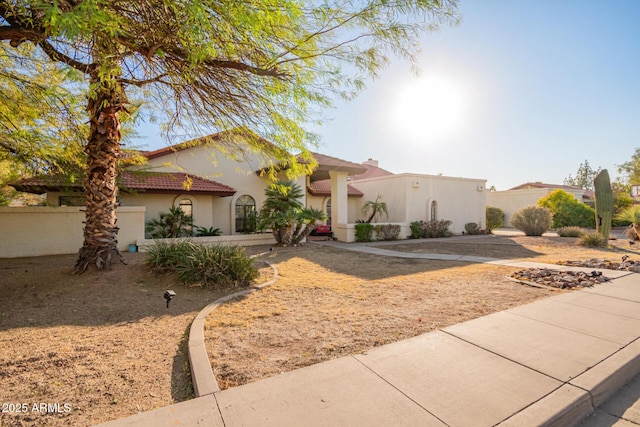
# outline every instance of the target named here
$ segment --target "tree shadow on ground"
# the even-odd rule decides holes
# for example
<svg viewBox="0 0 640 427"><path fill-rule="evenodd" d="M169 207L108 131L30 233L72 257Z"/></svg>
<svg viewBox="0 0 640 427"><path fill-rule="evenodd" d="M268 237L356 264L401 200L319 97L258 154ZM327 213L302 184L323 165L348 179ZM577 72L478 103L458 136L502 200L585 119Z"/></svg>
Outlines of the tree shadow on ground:
<svg viewBox="0 0 640 427"><path fill-rule="evenodd" d="M131 323L147 318L158 319L167 316L178 316L188 313L198 313L207 303L238 289L215 290L182 285L171 275L155 275L144 264L144 255L124 253L128 265L116 264L110 271L98 271L90 270L80 275L70 274L76 256L72 255L11 259L0 259L0 290L2 294L0 301L0 331L11 328L46 327L61 325L92 326ZM163 295L169 288L177 293L168 309Z"/></svg>

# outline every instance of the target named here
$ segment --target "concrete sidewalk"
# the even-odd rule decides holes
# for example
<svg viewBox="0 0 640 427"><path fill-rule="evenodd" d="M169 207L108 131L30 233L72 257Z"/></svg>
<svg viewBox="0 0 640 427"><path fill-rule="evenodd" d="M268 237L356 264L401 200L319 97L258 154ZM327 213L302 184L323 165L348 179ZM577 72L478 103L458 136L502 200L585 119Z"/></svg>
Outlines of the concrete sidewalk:
<svg viewBox="0 0 640 427"><path fill-rule="evenodd" d="M559 294L533 303L459 324L413 338L373 349L364 354L344 357L294 371L254 383L222 391L145 413L103 424L107 426L328 426L389 425L510 426L573 425L592 412L640 371L640 274L606 271L605 275L616 278L610 282L586 289Z"/></svg>

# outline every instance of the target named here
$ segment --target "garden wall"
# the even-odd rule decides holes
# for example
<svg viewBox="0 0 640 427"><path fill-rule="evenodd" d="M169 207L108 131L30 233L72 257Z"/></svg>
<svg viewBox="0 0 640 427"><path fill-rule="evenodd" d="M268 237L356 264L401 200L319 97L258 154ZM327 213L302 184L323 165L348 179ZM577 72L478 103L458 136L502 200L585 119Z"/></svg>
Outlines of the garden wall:
<svg viewBox="0 0 640 427"><path fill-rule="evenodd" d="M83 231L85 216L84 207L52 207L38 206L36 207L0 207L0 258L9 258L52 255L77 253L83 242ZM121 207L117 209L118 225L120 229L118 235L119 239L118 246L121 251L127 251L130 244L134 244L140 239L144 238L144 224L145 207Z"/></svg>
<svg viewBox="0 0 640 427"><path fill-rule="evenodd" d="M198 244L217 244L221 243L230 244L241 246L268 245L272 245L276 243L275 239L272 233L263 233L261 234L232 235L212 236L181 238L167 239L138 239L137 242L138 250L141 252L146 252L149 247L158 241L163 242L168 242L188 240Z"/></svg>
<svg viewBox="0 0 640 427"><path fill-rule="evenodd" d="M536 205L538 200L553 191L555 188L532 188L528 189L521 189L490 192L486 192L486 206L496 207L501 209L504 213L504 223L503 227L508 228L513 226L510 223L511 216L516 212L530 205ZM567 191L575 197L578 201L582 202L582 194L585 190L572 191L562 188Z"/></svg>

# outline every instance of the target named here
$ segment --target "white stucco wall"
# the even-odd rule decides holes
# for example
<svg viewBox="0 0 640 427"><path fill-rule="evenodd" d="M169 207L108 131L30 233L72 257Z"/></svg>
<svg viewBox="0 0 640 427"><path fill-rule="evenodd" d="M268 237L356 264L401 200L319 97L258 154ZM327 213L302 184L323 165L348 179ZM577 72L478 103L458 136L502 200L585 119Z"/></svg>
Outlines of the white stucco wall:
<svg viewBox="0 0 640 427"><path fill-rule="evenodd" d="M220 228L225 235L236 234L235 227L235 204L238 198L244 195L250 195L256 202L256 210L260 210L265 200L265 190L269 184L268 180L259 176L254 172L267 165L261 154L249 153L244 156L229 157L210 147L199 146L167 154L163 156L149 160L149 166L144 169L159 172L184 172L221 183L233 187L237 192L231 197L205 196L194 196L189 194L175 195L157 195L141 193L134 196L121 195L122 205L141 204L148 207L146 220L157 217L160 211L167 212L172 205L177 205L182 198L188 198L194 201L194 223L199 226ZM306 189L305 184L305 177L299 177L295 181L302 189ZM277 178L285 179L284 173ZM302 203L307 203L303 198Z"/></svg>
<svg viewBox="0 0 640 427"><path fill-rule="evenodd" d="M348 197L348 223L354 223L361 215L359 210L361 205L359 197ZM326 213L326 201L331 197L325 196L314 196L307 194L307 206L319 209Z"/></svg>
<svg viewBox="0 0 640 427"><path fill-rule="evenodd" d="M510 222L511 217L514 213L523 208L532 205L536 205L538 200L553 191L553 188L531 188L527 189L508 190L504 191L486 192L486 206L496 207L501 209L505 213L504 223L504 227L511 227ZM572 191L563 189L573 195L578 201L583 202L582 198L583 190Z"/></svg>
<svg viewBox="0 0 640 427"><path fill-rule="evenodd" d="M365 194L361 201L360 208L369 200L374 201L379 193L382 197L381 201L387 203L388 217L382 216L377 219L378 223L407 223L420 220L430 220L430 208L432 200L437 202L437 219L452 220L450 230L455 233L461 233L464 229L464 225L469 222L479 223L481 227L485 228L485 197L484 188L487 180L481 179L463 178L415 174L401 174L351 182L351 184ZM365 219L361 213L359 219Z"/></svg>
<svg viewBox="0 0 640 427"><path fill-rule="evenodd" d="M85 215L82 207L0 207L0 258L8 258L77 253L83 242L83 230ZM118 235L118 248L122 251L128 250L129 244L134 244L139 239L144 238L144 207L119 207L116 212L118 219L117 225L120 229Z"/></svg>

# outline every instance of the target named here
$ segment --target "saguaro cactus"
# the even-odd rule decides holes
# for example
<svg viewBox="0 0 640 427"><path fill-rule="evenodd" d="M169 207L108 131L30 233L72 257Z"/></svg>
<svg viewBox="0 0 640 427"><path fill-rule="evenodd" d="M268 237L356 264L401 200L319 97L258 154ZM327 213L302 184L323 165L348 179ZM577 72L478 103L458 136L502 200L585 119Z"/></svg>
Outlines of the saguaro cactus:
<svg viewBox="0 0 640 427"><path fill-rule="evenodd" d="M603 168L594 179L595 201L596 223L596 231L600 234L608 238L610 233L613 213L613 198L609 175L607 170Z"/></svg>

